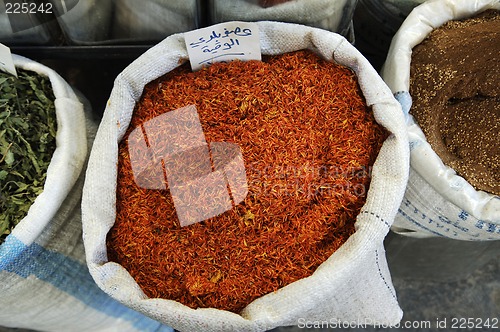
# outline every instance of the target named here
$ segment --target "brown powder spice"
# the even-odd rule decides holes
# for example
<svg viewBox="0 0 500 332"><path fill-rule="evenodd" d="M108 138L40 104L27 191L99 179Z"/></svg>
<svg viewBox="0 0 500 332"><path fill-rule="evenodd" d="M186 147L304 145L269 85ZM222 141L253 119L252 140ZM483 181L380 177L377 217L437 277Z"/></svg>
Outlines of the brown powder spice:
<svg viewBox="0 0 500 332"><path fill-rule="evenodd" d="M411 112L422 129L429 143L445 164L451 167L477 189L500 195L500 137L499 133L500 111L500 11L488 10L474 17L463 20L450 21L431 32L425 40L413 49L410 78L410 91L413 101Z"/></svg>
<svg viewBox="0 0 500 332"><path fill-rule="evenodd" d="M128 132L160 114L192 104L196 105L207 142L231 142L240 146L245 164L249 192L244 201L225 213L193 225L181 228L168 190L142 189L134 183L128 150L126 135L119 147L116 223L108 234L108 259L119 263L126 268L149 297L171 299L193 308L208 307L239 312L253 300L312 274L318 266L330 257L354 232L354 220L365 202L370 180L370 169L387 134L376 122L360 91L355 74L348 68L323 60L314 53L305 50L281 55L264 57L263 61L217 63L193 73L186 63L147 85L140 101L136 106Z"/></svg>

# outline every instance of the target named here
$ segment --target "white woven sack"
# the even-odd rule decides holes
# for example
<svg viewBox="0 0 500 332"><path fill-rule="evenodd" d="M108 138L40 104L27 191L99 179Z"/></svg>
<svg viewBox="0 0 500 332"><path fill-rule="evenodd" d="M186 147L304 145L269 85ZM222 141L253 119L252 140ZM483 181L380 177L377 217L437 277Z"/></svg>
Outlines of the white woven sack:
<svg viewBox="0 0 500 332"><path fill-rule="evenodd" d="M415 8L409 15L393 38L381 75L400 103L406 116L411 150L409 183L403 202L397 215L392 229L397 233L415 237L425 237L442 236L453 239L482 241L500 239L500 200L498 196L477 190L462 177L457 175L453 169L445 165L429 144L420 128L409 113L411 105L411 97L409 93L410 71L412 48L424 40L432 30L453 19L461 19L473 16L487 9L500 9L500 2L496 0L430 0Z"/></svg>
<svg viewBox="0 0 500 332"><path fill-rule="evenodd" d="M54 92L57 121L56 149L49 166L43 192L38 196L27 214L12 231L0 247L0 326L49 331L147 331L172 330L149 318L126 307L109 297L97 287L89 273L86 265L82 238L81 219L81 199L88 148L94 138L97 125L84 115L84 107L68 84L54 71L34 61L18 56L14 56L14 64L19 68L36 72L49 78Z"/></svg>
<svg viewBox="0 0 500 332"><path fill-rule="evenodd" d="M402 316L387 266L383 243L402 199L407 179L409 163L408 144L401 107L368 61L344 37L331 32L301 25L272 22L258 22L262 53L269 55L281 54L302 49L314 50L323 57L351 67L357 74L361 88L378 121L392 133L384 143L373 169L373 176L366 203L357 218L356 231L343 246L318 268L314 274L255 300L239 314L211 308L193 309L172 300L147 297L130 275L121 265L108 261L106 249L106 236L115 221L118 145L130 123L135 104L141 96L145 84L172 70L188 59L183 34L172 35L148 51L131 64L117 77L92 149L85 183L82 203L84 239L89 269L96 282L103 290L122 303L181 331L263 331L279 326L297 325L307 321L336 320L354 324L397 324Z"/></svg>

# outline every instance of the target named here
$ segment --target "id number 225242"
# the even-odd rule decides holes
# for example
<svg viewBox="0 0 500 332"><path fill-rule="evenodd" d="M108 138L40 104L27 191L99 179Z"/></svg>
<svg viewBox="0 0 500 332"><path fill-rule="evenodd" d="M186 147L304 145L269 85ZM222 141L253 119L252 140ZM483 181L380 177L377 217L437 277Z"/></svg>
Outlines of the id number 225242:
<svg viewBox="0 0 500 332"><path fill-rule="evenodd" d="M480 329L484 328L491 329L499 329L499 318L488 318L484 319L480 318L451 318L451 329Z"/></svg>
<svg viewBox="0 0 500 332"><path fill-rule="evenodd" d="M42 2L38 3L32 2L25 2L21 3L17 2L5 2L6 15L7 14L52 14L53 12L53 7L52 3L48 2L46 3Z"/></svg>

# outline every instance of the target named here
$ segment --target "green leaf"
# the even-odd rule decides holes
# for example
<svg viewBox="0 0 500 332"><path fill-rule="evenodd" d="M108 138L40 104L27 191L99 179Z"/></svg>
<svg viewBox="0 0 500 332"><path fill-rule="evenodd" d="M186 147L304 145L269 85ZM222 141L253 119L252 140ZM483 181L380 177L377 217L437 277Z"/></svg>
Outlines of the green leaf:
<svg viewBox="0 0 500 332"><path fill-rule="evenodd" d="M46 177L46 172L56 146L55 139L57 128L53 93L49 79L35 73L23 70L18 70L18 78L0 72L0 244L11 230L26 214L38 195L42 192Z"/></svg>
<svg viewBox="0 0 500 332"><path fill-rule="evenodd" d="M7 151L6 156L5 154L5 158L4 160L7 165L12 165L14 163L15 159L14 155L11 150Z"/></svg>

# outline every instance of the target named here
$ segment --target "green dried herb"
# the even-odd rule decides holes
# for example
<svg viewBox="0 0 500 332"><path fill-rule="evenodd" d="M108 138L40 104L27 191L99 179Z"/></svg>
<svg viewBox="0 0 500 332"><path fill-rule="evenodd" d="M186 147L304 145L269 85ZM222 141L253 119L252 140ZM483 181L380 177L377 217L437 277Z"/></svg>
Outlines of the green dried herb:
<svg viewBox="0 0 500 332"><path fill-rule="evenodd" d="M43 190L47 169L56 146L55 138L57 127L53 93L49 79L33 72L18 70L18 78L8 74L0 72L0 244L4 241L6 237L19 221L23 219L36 198Z"/></svg>

